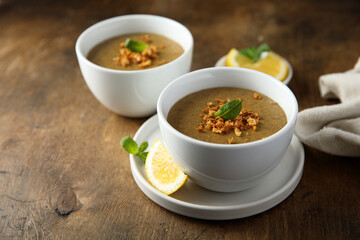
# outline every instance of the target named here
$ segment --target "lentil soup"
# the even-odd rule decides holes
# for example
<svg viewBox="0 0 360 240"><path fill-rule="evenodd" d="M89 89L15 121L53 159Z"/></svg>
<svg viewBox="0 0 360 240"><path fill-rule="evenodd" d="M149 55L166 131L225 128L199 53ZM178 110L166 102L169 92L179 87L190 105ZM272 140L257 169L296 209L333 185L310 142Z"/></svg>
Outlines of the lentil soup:
<svg viewBox="0 0 360 240"><path fill-rule="evenodd" d="M285 113L278 103L265 95L248 89L221 87L202 90L188 95L181 99L173 105L169 112L167 119L170 125L171 125L180 132L188 136L202 141L214 143L225 144L229 143L233 144L244 143L255 141L265 138L275 133L285 126L287 122L287 118ZM226 121L214 116L214 112L221 106L232 99L239 99L242 103L242 110L236 119Z"/></svg>
<svg viewBox="0 0 360 240"><path fill-rule="evenodd" d="M88 60L100 66L112 69L121 70L138 70L156 67L172 61L179 57L184 51L180 44L162 35L154 34L139 33L137 34L123 35L106 40L92 48L87 56ZM133 40L144 42L150 46L141 52L133 52L126 48L125 47L125 41L129 38Z"/></svg>

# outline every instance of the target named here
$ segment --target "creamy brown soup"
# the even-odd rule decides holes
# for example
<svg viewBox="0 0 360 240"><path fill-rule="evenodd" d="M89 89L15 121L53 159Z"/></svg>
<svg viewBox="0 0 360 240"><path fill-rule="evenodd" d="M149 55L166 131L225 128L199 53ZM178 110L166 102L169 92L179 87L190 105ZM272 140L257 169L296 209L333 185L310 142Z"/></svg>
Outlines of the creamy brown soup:
<svg viewBox="0 0 360 240"><path fill-rule="evenodd" d="M255 93L253 90L236 88L223 87L221 88L212 88L193 93L186 96L173 105L169 112L167 119L170 124L171 125L180 132L190 137L207 142L225 144L229 143L229 139L233 139L231 143L244 143L256 141L267 137L275 133L285 126L287 122L287 118L282 108L274 101L265 95L260 93ZM215 103L216 99L237 99L241 98L242 104L242 108L245 112L246 109L259 116L260 119L255 127L252 127L247 130L242 130L240 136L232 130L226 133L219 134L205 128L199 131L199 123L203 122L203 118L206 114L202 111L211 103Z"/></svg>
<svg viewBox="0 0 360 240"><path fill-rule="evenodd" d="M106 40L97 45L91 49L87 57L90 61L100 66L112 69L123 70L138 70L151 68L159 66L167 63L172 61L180 56L184 51L180 45L174 41L162 35L154 34L139 33L137 34L123 35ZM141 41L146 43L150 46L155 47L156 51L156 56L150 59L151 63L150 65L146 64L141 65L134 62L133 60L129 59L128 64L123 64L122 54L120 56L120 51L124 48L124 44L127 38L130 38L137 41ZM145 35L146 39L143 39Z"/></svg>

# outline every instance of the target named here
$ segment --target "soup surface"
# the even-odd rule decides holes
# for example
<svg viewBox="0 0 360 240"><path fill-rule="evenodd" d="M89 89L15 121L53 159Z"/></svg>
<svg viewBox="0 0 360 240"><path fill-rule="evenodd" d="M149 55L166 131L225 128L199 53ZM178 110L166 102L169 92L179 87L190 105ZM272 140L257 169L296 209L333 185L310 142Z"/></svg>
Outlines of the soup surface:
<svg viewBox="0 0 360 240"><path fill-rule="evenodd" d="M275 101L263 94L254 92L253 90L237 88L221 87L202 90L188 95L181 99L170 109L167 119L170 124L180 132L188 136L202 141L221 144L234 143L247 143L265 138L277 132L286 125L287 119L284 111ZM208 117L204 116L209 114L204 109L212 109L213 106L216 111L216 102L221 102L219 99L226 101L232 99L238 99L240 98L242 102L242 111L238 116L239 120L241 115L254 116L249 120L242 119L247 124L256 119L256 125L244 126L244 128L236 127L238 130L232 129L226 132L218 133L215 130L207 129L207 125ZM229 121L229 125L234 124ZM201 124L201 129L198 128Z"/></svg>
<svg viewBox="0 0 360 240"><path fill-rule="evenodd" d="M97 45L91 49L87 57L92 62L103 67L120 70L138 70L156 67L172 61L181 55L184 51L182 47L179 44L164 36L155 34L138 33L138 34L123 35L106 40ZM144 52L138 53L132 52L125 47L125 41L129 38L136 41L144 42L149 45L149 50L147 56Z"/></svg>

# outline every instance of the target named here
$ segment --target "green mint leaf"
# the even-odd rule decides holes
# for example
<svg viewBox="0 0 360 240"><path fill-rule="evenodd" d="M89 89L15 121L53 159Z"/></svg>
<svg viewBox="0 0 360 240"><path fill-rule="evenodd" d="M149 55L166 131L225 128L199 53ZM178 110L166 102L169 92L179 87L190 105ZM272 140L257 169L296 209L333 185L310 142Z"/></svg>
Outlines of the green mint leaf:
<svg viewBox="0 0 360 240"><path fill-rule="evenodd" d="M231 100L220 107L220 109L214 114L215 118L219 116L225 120L232 120L236 118L239 114L241 110L242 106L242 102L239 100Z"/></svg>
<svg viewBox="0 0 360 240"><path fill-rule="evenodd" d="M255 58L256 52L256 48L254 47L248 47L250 48L246 48L239 50L240 53L252 60Z"/></svg>
<svg viewBox="0 0 360 240"><path fill-rule="evenodd" d="M123 137L120 142L121 146L129 153L133 155L137 156L145 163L148 152L144 152L147 148L149 144L147 143L149 142L145 141L142 143L141 144L139 148L138 145L130 136L125 136L127 137Z"/></svg>
<svg viewBox="0 0 360 240"><path fill-rule="evenodd" d="M146 162L146 158L148 154L148 152L142 152L138 154L138 157L145 163Z"/></svg>
<svg viewBox="0 0 360 240"><path fill-rule="evenodd" d="M255 62L256 62L260 59L262 52L266 52L270 51L270 50L269 46L265 43L261 44L256 50L256 54L254 59L252 60Z"/></svg>
<svg viewBox="0 0 360 240"><path fill-rule="evenodd" d="M121 146L129 153L134 155L138 155L139 151L139 149L137 143L129 136L125 136L127 137L123 137L120 142Z"/></svg>
<svg viewBox="0 0 360 240"><path fill-rule="evenodd" d="M264 43L262 44L257 48L257 52L260 52L261 53L265 51L270 51L270 46L269 48L268 44Z"/></svg>
<svg viewBox="0 0 360 240"><path fill-rule="evenodd" d="M265 52L270 51L270 48L267 43L263 43L256 48L257 47L253 47L245 48L238 51L243 55L247 57L254 62L255 62L259 61L261 56L262 52Z"/></svg>
<svg viewBox="0 0 360 240"><path fill-rule="evenodd" d="M130 38L127 38L125 42L125 47L129 49L130 51L135 52L141 52L147 48L148 46L149 45L143 42L134 40Z"/></svg>
<svg viewBox="0 0 360 240"><path fill-rule="evenodd" d="M139 147L139 153L143 152L147 149L148 145L148 142L146 141L142 143L141 144Z"/></svg>

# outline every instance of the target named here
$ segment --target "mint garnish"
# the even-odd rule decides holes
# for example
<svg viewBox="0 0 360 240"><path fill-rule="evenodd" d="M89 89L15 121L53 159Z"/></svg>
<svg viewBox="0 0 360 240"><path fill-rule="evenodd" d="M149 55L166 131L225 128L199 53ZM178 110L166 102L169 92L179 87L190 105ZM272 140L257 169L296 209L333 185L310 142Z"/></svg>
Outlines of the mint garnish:
<svg viewBox="0 0 360 240"><path fill-rule="evenodd" d="M141 52L147 48L148 46L149 45L143 42L134 40L130 38L127 38L125 42L125 47L129 49L130 51L135 52Z"/></svg>
<svg viewBox="0 0 360 240"><path fill-rule="evenodd" d="M242 108L242 102L239 100L231 100L220 107L220 109L214 114L215 118L219 116L225 120L232 120L236 118L239 114Z"/></svg>
<svg viewBox="0 0 360 240"><path fill-rule="evenodd" d="M123 137L120 142L121 146L129 153L135 156L137 156L145 163L148 152L145 152L148 146L148 142L146 141L142 143L141 144L139 148L138 145L130 136L125 136L127 137Z"/></svg>
<svg viewBox="0 0 360 240"><path fill-rule="evenodd" d="M270 51L270 47L265 43L262 44L256 48L257 47L252 47L246 48L239 50L238 51L242 54L250 59L254 62L256 62L260 59L262 52L266 52Z"/></svg>

